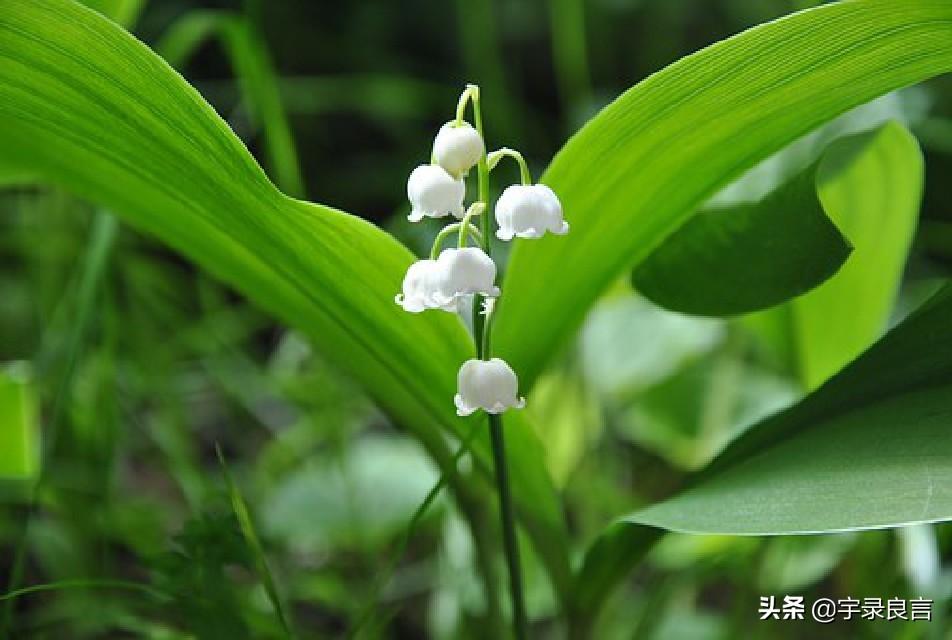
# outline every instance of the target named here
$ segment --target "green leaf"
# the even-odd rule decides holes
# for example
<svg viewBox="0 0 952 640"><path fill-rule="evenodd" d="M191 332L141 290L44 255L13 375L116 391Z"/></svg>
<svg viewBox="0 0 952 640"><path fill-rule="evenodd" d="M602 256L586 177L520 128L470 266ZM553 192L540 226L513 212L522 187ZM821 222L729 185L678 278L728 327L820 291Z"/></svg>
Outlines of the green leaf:
<svg viewBox="0 0 952 640"><path fill-rule="evenodd" d="M474 353L470 338L458 319L446 313L406 314L392 301L414 256L391 237L365 221L331 208L291 199L276 189L240 142L202 97L162 60L126 32L94 12L66 0L4 0L0 12L0 166L54 183L107 207L126 222L166 242L288 324L301 328L331 362L357 379L396 421L414 434L443 469L452 456L445 435L460 437L471 423L457 418L452 401L459 364ZM544 466L540 443L523 417L507 420L515 496L522 518L557 586L565 585L568 574L564 524L556 495ZM464 510L474 513L485 483L466 482L453 485ZM487 432L483 432L472 447L480 470L488 474L492 468Z"/></svg>
<svg viewBox="0 0 952 640"><path fill-rule="evenodd" d="M608 529L589 551L577 584L576 603L584 610L595 606L664 530L739 535L803 534L901 526L914 523L952 520L952 441L946 436L952 416L952 340L948 340L952 317L952 284L946 284L936 295L868 351L799 404L752 427L728 447L678 495L628 515Z"/></svg>
<svg viewBox="0 0 952 640"><path fill-rule="evenodd" d="M39 469L39 418L38 403L34 387L25 364L15 364L0 368L0 480L23 480L35 477Z"/></svg>
<svg viewBox="0 0 952 640"><path fill-rule="evenodd" d="M827 5L764 24L680 60L630 89L580 130L557 155L542 179L561 197L571 229L569 236L518 242L511 257L499 307L494 342L497 352L514 366L525 385L532 382L555 351L580 323L590 305L620 274L636 266L721 187L800 136L849 109L896 88L952 70L952 3L933 0L869 0Z"/></svg>
<svg viewBox="0 0 952 640"><path fill-rule="evenodd" d="M851 246L823 210L817 191L818 161L757 202L701 211L670 236L634 270L632 282L636 289L655 303L673 311L701 316L730 316L768 308L809 291L833 275L848 258Z"/></svg>
<svg viewBox="0 0 952 640"><path fill-rule="evenodd" d="M855 246L855 250L842 269L832 278L814 290L779 309L767 312L769 322L781 323L781 339L788 343L787 349L793 353L795 369L806 389L813 389L854 358L880 336L886 327L893 308L917 222L924 181L923 158L916 139L899 123L889 123L879 130L841 140L842 150L855 155L854 161L846 161L847 156L824 163L818 176L820 196L829 215Z"/></svg>
<svg viewBox="0 0 952 640"><path fill-rule="evenodd" d="M801 403L751 428L723 452L685 493L625 517L627 521L687 532L766 535L821 532L883 527L952 519L952 442L945 436L952 414L952 341L948 340L952 313L952 286L945 286L934 298L884 339Z"/></svg>

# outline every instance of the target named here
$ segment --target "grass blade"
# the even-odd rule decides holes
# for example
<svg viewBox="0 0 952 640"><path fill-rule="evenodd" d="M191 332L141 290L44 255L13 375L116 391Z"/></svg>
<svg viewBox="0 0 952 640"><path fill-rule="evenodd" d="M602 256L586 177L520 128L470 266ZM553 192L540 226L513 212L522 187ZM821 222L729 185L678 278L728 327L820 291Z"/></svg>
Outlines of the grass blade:
<svg viewBox="0 0 952 640"><path fill-rule="evenodd" d="M279 594L262 545L255 529L250 512L245 501L231 475L220 447L216 443L216 452L226 484L231 504L239 525L240 530L253 557L255 569L282 628L289 638L295 637L292 626Z"/></svg>

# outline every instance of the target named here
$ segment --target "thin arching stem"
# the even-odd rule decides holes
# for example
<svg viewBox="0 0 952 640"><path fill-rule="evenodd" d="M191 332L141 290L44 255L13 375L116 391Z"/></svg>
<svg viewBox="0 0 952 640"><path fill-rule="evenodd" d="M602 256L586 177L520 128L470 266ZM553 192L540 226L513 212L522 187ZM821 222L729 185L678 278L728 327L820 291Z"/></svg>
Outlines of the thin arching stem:
<svg viewBox="0 0 952 640"><path fill-rule="evenodd" d="M462 226L462 223L453 223L443 228L436 237L431 247L430 258L434 260L438 257L442 246L447 238L458 233ZM480 245L482 245L482 234L475 225L469 224L468 235L473 236Z"/></svg>
<svg viewBox="0 0 952 640"><path fill-rule="evenodd" d="M474 202L469 208L465 214L459 227L459 231L458 248L462 249L466 246L467 238L472 227L471 221L473 217L479 215L485 210L486 206L483 202ZM478 240L482 245L482 239ZM478 231L476 236L479 236Z"/></svg>
<svg viewBox="0 0 952 640"><path fill-rule="evenodd" d="M474 104L474 111L477 107L475 106L479 99L479 89L477 85L469 84L461 95L457 106L455 122L456 126L461 126L464 119L465 112L467 105L471 100Z"/></svg>
<svg viewBox="0 0 952 640"><path fill-rule="evenodd" d="M488 167L490 171L495 168L498 163L502 158L507 157L511 158L519 164L521 181L524 186L532 185L532 176L527 164L522 154L516 150L505 147L490 153L487 158L488 162Z"/></svg>

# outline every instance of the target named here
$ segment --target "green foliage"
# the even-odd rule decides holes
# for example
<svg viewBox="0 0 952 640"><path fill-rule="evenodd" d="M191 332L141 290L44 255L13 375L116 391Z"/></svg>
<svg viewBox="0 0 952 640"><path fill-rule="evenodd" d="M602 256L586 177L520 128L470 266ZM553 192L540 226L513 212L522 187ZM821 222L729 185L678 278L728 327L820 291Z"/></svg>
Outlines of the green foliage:
<svg viewBox="0 0 952 640"><path fill-rule="evenodd" d="M391 301L414 254L372 224L330 207L296 200L305 188L285 107L324 117L336 109L379 121L435 118L443 85L385 74L279 79L252 1L243 15L201 11L180 18L156 45L165 61L106 18L67 0L5 0L0 11L0 185L51 184L99 206L88 234L81 207L64 194L26 189L0 201L9 219L39 220L27 233L0 233L0 256L15 266L0 269L0 310L30 327L52 434L64 428L25 543L14 547L14 586L42 573L43 581L0 597L7 605L46 598L15 624L34 635L69 619L79 637L282 637L291 635L290 616L323 636L349 629L397 634L499 635L499 543L486 481L492 469L485 419L458 419L452 404L457 366L473 354L466 328L448 313L405 314ZM952 362L947 336L952 304L949 287L851 364L892 318L919 211L924 169L916 139L898 122L832 144L824 156L759 202L694 214L722 188L809 131L873 97L952 69L952 7L942 0L867 0L833 4L765 24L684 58L638 84L596 116L559 152L543 179L560 195L573 230L567 239L516 242L503 287L493 343L519 372L524 393L537 380L527 411L504 415L508 454L520 524L533 546L524 555L530 615L548 625L562 613L574 637L600 637L592 625L613 590L666 530L750 536L832 532L952 520L947 438ZM727 582L746 598L756 572L765 585L809 585L826 577L841 559L856 564L830 581L836 588L893 589L899 570L855 577L883 558L885 536L853 535L778 545L718 536L648 558L647 585L617 628L640 636L748 635L727 615L711 615L704 589ZM508 91L491 3L459 4L462 55L483 86L488 120L508 134L554 131ZM586 25L602 30L613 9L556 0L549 5L559 90L573 120L599 100L589 68L606 53L586 43ZM262 135L271 181L221 118L177 72L208 37L218 38L236 75L241 105ZM0 375L0 473L33 474L24 453L35 448L37 400ZM211 442L233 437L248 501L227 476L232 514L207 509ZM733 315L789 301L738 321L685 318L630 294L594 301L634 269L636 284L657 303L692 314ZM118 219L166 244L265 311L259 312L130 230L117 235ZM939 557L929 528L902 538L910 574ZM155 590L142 584L125 556L149 557L183 519L184 531L152 566ZM388 171L372 174L356 155L353 185L395 193ZM141 1L88 3L123 25L135 19ZM95 587L116 588L118 599L87 617ZM463 532L453 509L430 509L445 486L470 527ZM578 540L596 539L574 566L566 519ZM815 392L782 414L761 417L799 394L797 384ZM748 2L726 4L753 21L767 19ZM408 438L382 435L389 421L417 440L433 465ZM559 353L590 310L577 350ZM17 540L11 520L2 515L0 541ZM938 570L914 583L942 592ZM251 518L259 513L274 574ZM350 150L335 151L324 167L351 162ZM380 417L351 382L363 388L389 420ZM3 345L22 342L4 323ZM324 55L344 42L314 42ZM941 233L922 240L942 253ZM279 334L270 318L301 331ZM653 17L679 11L657 2ZM223 86L197 81L213 98ZM9 277L23 263L32 273Z"/></svg>
<svg viewBox="0 0 952 640"><path fill-rule="evenodd" d="M543 241L519 244L513 252L496 326L495 347L528 384L535 379L553 353L578 326L592 302L624 271L641 262L709 197L740 174L796 138L845 111L886 92L952 69L950 7L942 2L873 0L867 2L837 3L761 25L679 61L628 90L577 133L557 155L541 180L558 192L572 229L572 242Z"/></svg>
<svg viewBox="0 0 952 640"><path fill-rule="evenodd" d="M607 531L590 550L582 570L578 597L585 608L596 604L623 572L618 565L636 561L659 536L647 527L684 532L753 535L801 534L887 527L952 519L952 494L942 488L951 480L945 461L952 455L942 435L949 419L948 399L952 390L952 347L942 333L952 317L952 286L946 285L938 294L870 350L798 405L749 428L689 483L689 488L672 498L627 515Z"/></svg>
<svg viewBox="0 0 952 640"><path fill-rule="evenodd" d="M0 129L3 166L11 165L109 207L130 224L168 243L287 323L304 329L329 360L358 380L396 421L414 433L440 465L451 459L443 432L461 436L463 427L452 405L458 364L471 356L472 347L462 323L447 314L407 315L392 301L413 255L391 237L361 219L321 205L294 200L278 191L227 126L188 84L142 44L96 14L65 0L37 3L15 0L0 15L0 55L12 60L0 67L0 114L10 125ZM557 583L564 583L568 572L561 513L533 431L519 417L508 421L516 501ZM489 438L484 434L472 447L483 470L489 472ZM456 485L457 490L474 493L477 486Z"/></svg>
<svg viewBox="0 0 952 640"><path fill-rule="evenodd" d="M817 162L774 190L759 202L701 211L670 236L633 271L633 284L638 291L662 307L683 313L711 316L731 316L771 307L808 291L832 276L850 254L851 246L823 210L816 186Z"/></svg>
<svg viewBox="0 0 952 640"><path fill-rule="evenodd" d="M246 545L234 514L207 513L189 520L174 541L175 547L154 560L154 584L161 592L172 596L168 606L176 618L184 621L200 640L212 640L226 637L239 639L252 637L248 623L242 615L242 604L226 571L227 567L236 566L252 569L253 563L252 553Z"/></svg>
<svg viewBox="0 0 952 640"><path fill-rule="evenodd" d="M840 272L813 291L754 320L779 328L773 334L774 348L794 354L792 366L807 389L815 388L859 354L885 330L893 308L917 223L924 178L923 159L915 138L899 124L891 123L875 131L842 140L837 143L843 153L842 159L828 156L818 175L820 197L831 218L853 243L855 250Z"/></svg>

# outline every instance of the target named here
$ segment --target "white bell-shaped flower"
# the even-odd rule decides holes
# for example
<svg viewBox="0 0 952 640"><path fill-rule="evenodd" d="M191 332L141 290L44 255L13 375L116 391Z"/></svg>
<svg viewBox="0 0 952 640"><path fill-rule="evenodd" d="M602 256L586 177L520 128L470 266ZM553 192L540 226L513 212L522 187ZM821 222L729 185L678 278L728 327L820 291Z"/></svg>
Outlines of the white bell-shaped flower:
<svg viewBox="0 0 952 640"><path fill-rule="evenodd" d="M406 311L413 313L419 313L427 309L441 309L455 313L457 309L456 298L448 298L440 294L440 288L442 281L440 270L436 260L426 259L417 261L410 266L403 281L402 293L396 295L395 302Z"/></svg>
<svg viewBox="0 0 952 640"><path fill-rule="evenodd" d="M442 306L449 305L463 296L477 293L489 297L499 297L500 291L494 283L496 276L496 265L482 249L475 247L468 247L457 249L444 249L438 257L436 271L439 282L434 298Z"/></svg>
<svg viewBox="0 0 952 640"><path fill-rule="evenodd" d="M458 392L454 399L458 415L467 416L480 409L495 414L501 413L510 408L520 409L525 406L525 399L518 396L518 378L510 366L502 359L494 358L487 361L475 359L467 360L461 367L458 374Z"/></svg>
<svg viewBox="0 0 952 640"><path fill-rule="evenodd" d="M537 184L535 185L511 185L504 190L496 204L495 215L499 228L496 234L499 239L508 241L515 237L531 239L541 238L547 231L557 235L565 235L569 229L568 223L564 221L561 204L555 193L547 185Z"/></svg>
<svg viewBox="0 0 952 640"><path fill-rule="evenodd" d="M458 218L462 218L464 211L463 202L465 195L465 185L461 179L456 179L440 166L434 165L421 165L414 169L408 178L407 189L408 198L412 206L408 219L412 222L418 222L425 217L440 218L451 214Z"/></svg>
<svg viewBox="0 0 952 640"><path fill-rule="evenodd" d="M471 168L476 165L485 152L484 142L478 131L467 122L456 123L452 121L443 125L435 137L432 155L435 162L451 175L455 177L465 176Z"/></svg>

